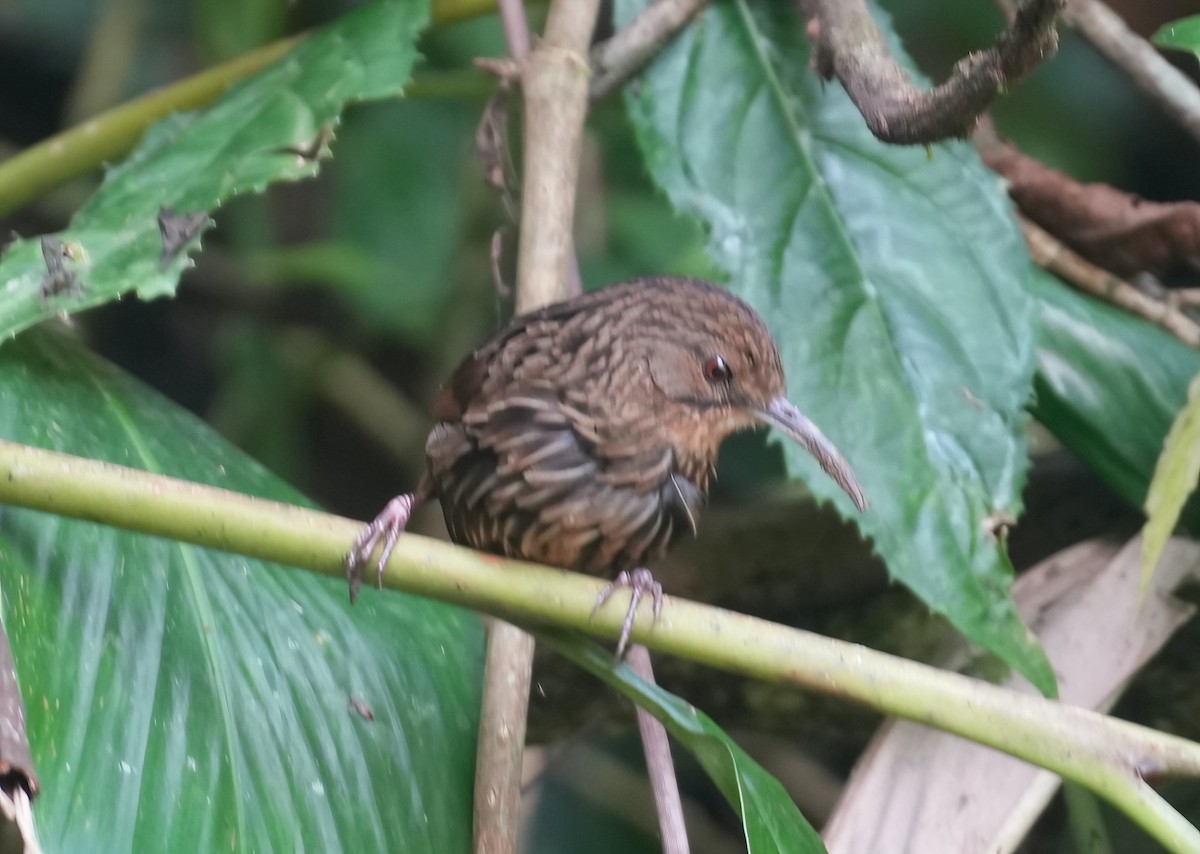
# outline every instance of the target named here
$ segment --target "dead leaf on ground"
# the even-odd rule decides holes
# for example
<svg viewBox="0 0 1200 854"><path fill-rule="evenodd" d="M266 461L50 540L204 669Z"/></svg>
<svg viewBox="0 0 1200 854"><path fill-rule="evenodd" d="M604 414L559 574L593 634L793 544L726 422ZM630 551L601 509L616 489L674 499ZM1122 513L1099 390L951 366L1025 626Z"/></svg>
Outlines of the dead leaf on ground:
<svg viewBox="0 0 1200 854"><path fill-rule="evenodd" d="M878 854L918 851L927 854L1003 854L1014 850L1061 783L1057 776L994 750L908 721L890 721L879 731L860 760L823 836L831 854L869 851ZM1091 709L1107 709L1132 677L1192 614L1195 609L1176 600L1171 593L1185 578L1196 578L1200 568L1200 544L1178 539L1169 540L1145 603L1138 609L1141 539L1135 538L1114 554L1115 546L1103 540L1087 540L1044 561L1017 579L1013 592L1023 619L1037 635L1058 674L1062 701ZM1017 690L1034 692L1025 680L1013 676L1005 684Z"/></svg>

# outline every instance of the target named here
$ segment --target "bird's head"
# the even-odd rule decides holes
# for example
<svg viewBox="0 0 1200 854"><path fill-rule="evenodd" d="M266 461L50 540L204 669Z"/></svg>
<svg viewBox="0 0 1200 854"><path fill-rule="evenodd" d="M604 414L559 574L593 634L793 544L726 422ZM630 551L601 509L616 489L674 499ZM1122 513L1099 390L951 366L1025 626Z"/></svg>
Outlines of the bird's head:
<svg viewBox="0 0 1200 854"><path fill-rule="evenodd" d="M643 345L651 381L664 398L663 426L676 436L677 445L699 444L702 455L713 455L722 441L734 432L758 426L773 426L808 451L848 495L859 510L865 510L868 502L851 468L837 449L786 396L786 385L778 348L764 322L750 307L726 291L707 284L685 280L666 280L662 294L652 288L644 290Z"/></svg>

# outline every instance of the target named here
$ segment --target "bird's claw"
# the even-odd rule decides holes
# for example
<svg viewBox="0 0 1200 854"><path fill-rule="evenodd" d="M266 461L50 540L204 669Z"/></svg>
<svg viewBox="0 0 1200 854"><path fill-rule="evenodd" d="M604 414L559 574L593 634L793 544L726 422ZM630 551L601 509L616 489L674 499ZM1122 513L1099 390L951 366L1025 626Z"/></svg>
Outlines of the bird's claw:
<svg viewBox="0 0 1200 854"><path fill-rule="evenodd" d="M400 536L404 532L414 508L418 502L415 494L410 493L397 496L390 501L376 518L364 528L355 541L345 561L351 605L355 602L363 579L364 571L377 547L382 543L382 551L376 564L377 582L381 588L384 569Z"/></svg>
<svg viewBox="0 0 1200 854"><path fill-rule="evenodd" d="M650 594L653 602L653 623L657 623L663 606L664 596L662 586L654 578L649 569L639 568L632 571L622 571L599 595L591 614L593 618L599 609L617 589L628 588L631 592L631 599L619 637L616 653L617 659L623 659L632 632L633 624L639 604L644 595Z"/></svg>

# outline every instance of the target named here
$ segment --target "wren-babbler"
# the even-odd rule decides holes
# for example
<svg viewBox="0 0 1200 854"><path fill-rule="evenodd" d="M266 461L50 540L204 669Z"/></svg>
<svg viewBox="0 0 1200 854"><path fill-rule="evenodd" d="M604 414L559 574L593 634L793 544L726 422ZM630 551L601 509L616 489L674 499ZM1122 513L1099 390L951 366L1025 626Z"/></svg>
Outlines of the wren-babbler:
<svg viewBox="0 0 1200 854"><path fill-rule="evenodd" d="M761 318L741 300L713 285L690 279L658 276L615 285L520 316L462 363L433 404L435 422L426 444L427 470L414 493L397 496L357 539L347 561L352 601L376 546L384 544L378 564L380 574L415 505L437 495L452 541L488 552L616 579L597 602L599 606L617 586L631 587L632 597L617 653L624 650L641 595L651 593L657 618L663 593L646 568L682 533L697 531L697 519L722 441L734 432L761 425L774 426L802 445L863 511L868 503L851 469L834 446L787 398L778 348Z"/></svg>

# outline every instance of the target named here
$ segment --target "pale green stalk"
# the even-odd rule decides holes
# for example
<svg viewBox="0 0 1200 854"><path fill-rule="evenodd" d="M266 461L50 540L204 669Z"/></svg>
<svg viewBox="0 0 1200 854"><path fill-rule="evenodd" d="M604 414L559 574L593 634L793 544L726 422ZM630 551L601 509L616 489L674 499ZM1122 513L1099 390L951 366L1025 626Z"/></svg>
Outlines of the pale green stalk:
<svg viewBox="0 0 1200 854"><path fill-rule="evenodd" d="M858 646L743 615L668 597L661 619L653 626L646 610L635 623L633 640L650 648L737 673L817 690L985 744L1081 783L1120 808L1171 851L1200 853L1200 833L1160 798L1141 776L1200 776L1200 744L1080 708L1013 691ZM0 441L0 501L339 576L343 575L343 557L360 528L359 522L117 466ZM486 555L409 533L402 537L384 574L382 585L526 622L573 628L611 639L617 636L626 606L619 596L591 620L590 612L603 582L577 574Z"/></svg>

